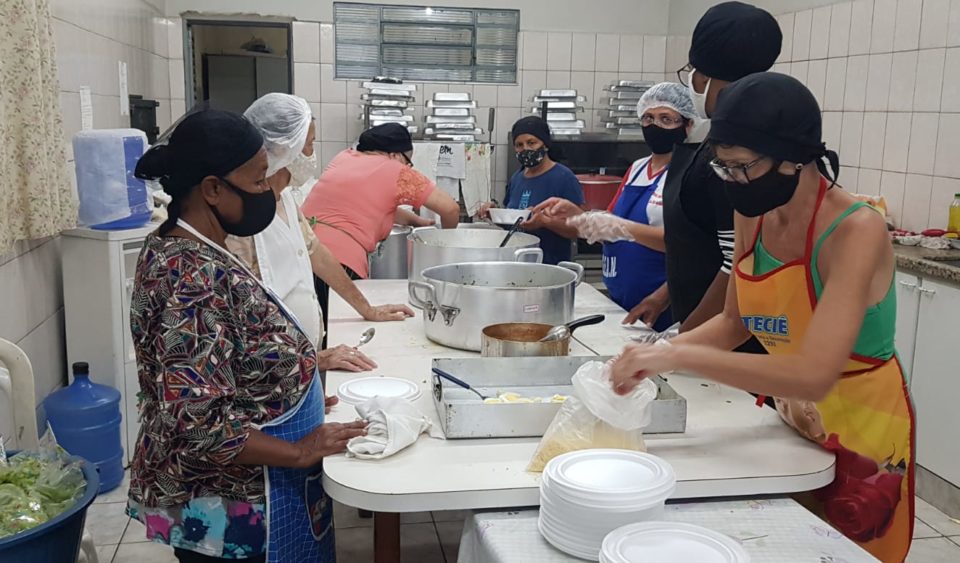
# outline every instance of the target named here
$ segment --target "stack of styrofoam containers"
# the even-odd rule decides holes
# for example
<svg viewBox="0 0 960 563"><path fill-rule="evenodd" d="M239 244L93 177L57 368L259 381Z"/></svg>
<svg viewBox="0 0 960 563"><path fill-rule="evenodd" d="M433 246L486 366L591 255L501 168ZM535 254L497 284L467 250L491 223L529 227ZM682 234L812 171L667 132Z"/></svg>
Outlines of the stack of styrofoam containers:
<svg viewBox="0 0 960 563"><path fill-rule="evenodd" d="M362 83L364 91L361 95L363 111L360 117L364 122L366 128L393 122L407 126L411 134L416 134L418 130L412 114L412 105L416 100L415 96L416 84L405 84L398 80L378 78L371 81Z"/></svg>
<svg viewBox="0 0 960 563"><path fill-rule="evenodd" d="M609 93L608 108L600 111L600 120L606 131L626 136L642 136L642 130L640 118L637 114L637 104L642 95L655 83L647 81L618 80L606 87L605 91Z"/></svg>
<svg viewBox="0 0 960 563"><path fill-rule="evenodd" d="M432 99L426 102L427 112L424 117L424 138L436 140L462 142L474 142L484 131L477 127L474 112L477 106L476 101L472 100L470 93L436 92Z"/></svg>
<svg viewBox="0 0 960 563"><path fill-rule="evenodd" d="M579 117L584 111L582 104L586 101L586 97L578 95L578 90L568 89L544 89L530 100L533 104L531 114L543 116L543 107L546 103L547 110L545 118L553 135L579 135L585 127L585 121Z"/></svg>

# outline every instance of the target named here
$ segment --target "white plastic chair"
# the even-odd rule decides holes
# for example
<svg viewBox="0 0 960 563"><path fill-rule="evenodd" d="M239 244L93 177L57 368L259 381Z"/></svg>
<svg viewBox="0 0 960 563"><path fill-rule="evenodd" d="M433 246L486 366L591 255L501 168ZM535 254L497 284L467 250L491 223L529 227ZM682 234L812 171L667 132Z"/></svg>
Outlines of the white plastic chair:
<svg viewBox="0 0 960 563"><path fill-rule="evenodd" d="M36 400L34 388L34 376L31 363L24 351L11 342L0 338L0 391L6 394L9 398L12 409L14 424L13 449L30 449L39 447L39 438L35 410ZM77 563L99 563L92 535L85 527L81 543L81 547Z"/></svg>

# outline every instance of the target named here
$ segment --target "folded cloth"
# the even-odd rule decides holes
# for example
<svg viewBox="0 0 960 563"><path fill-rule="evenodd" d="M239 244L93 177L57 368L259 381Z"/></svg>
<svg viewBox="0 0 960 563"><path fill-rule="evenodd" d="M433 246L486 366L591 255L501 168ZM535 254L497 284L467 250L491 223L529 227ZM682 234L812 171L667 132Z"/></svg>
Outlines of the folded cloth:
<svg viewBox="0 0 960 563"><path fill-rule="evenodd" d="M433 423L406 399L374 397L356 406L357 413L368 422L367 434L350 440L347 445L347 456L362 459L380 459L391 456L414 443L423 432L430 431L432 437L440 433L433 430Z"/></svg>

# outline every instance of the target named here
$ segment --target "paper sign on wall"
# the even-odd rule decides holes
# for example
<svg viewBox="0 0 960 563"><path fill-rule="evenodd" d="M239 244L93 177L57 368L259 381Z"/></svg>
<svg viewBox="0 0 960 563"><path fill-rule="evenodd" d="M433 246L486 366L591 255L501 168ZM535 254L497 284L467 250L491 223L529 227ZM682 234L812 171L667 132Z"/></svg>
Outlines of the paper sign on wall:
<svg viewBox="0 0 960 563"><path fill-rule="evenodd" d="M121 116L127 116L130 114L129 105L129 99L127 75L127 64L123 61L119 61L119 81L120 103L120 112Z"/></svg>
<svg viewBox="0 0 960 563"><path fill-rule="evenodd" d="M465 178L465 149L463 144L441 144L439 148L439 155L437 167L437 176L460 179Z"/></svg>
<svg viewBox="0 0 960 563"><path fill-rule="evenodd" d="M91 95L91 91L89 86L81 86L79 89L80 105L81 127L82 130L89 130L93 128L93 115Z"/></svg>

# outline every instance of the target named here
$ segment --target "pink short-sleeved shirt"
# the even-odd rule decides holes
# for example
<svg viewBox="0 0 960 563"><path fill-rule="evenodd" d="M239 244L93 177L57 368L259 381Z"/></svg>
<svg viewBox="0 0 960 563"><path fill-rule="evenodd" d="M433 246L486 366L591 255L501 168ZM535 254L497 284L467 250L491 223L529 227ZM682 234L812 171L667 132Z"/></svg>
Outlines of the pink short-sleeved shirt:
<svg viewBox="0 0 960 563"><path fill-rule="evenodd" d="M300 209L312 226L318 240L332 252L340 262L365 279L369 275L367 253L372 252L378 243L387 237L392 227L397 207L402 204L420 208L436 188L432 181L412 168L383 154L363 153L349 149L338 154L324 171Z"/></svg>

